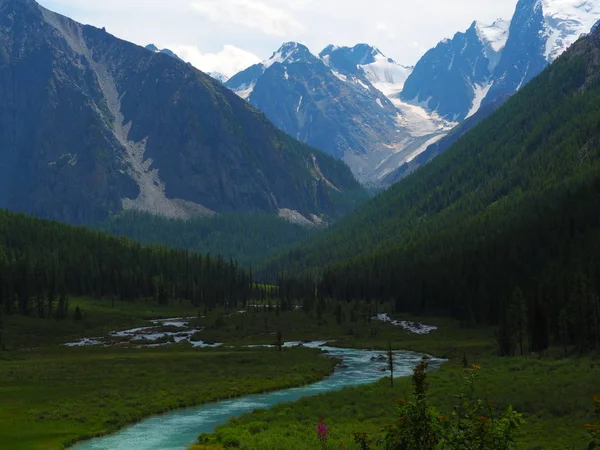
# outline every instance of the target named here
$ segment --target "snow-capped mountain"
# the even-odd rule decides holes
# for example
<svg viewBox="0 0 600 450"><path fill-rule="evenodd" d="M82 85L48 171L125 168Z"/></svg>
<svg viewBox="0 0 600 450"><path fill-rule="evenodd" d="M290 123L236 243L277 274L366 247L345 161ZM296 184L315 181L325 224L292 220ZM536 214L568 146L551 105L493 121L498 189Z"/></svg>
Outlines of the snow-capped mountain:
<svg viewBox="0 0 600 450"><path fill-rule="evenodd" d="M392 59L387 57L377 48L364 44L359 44L351 48L349 47L339 47L331 45L325 48L319 55L325 64L333 70L348 76L363 77L375 87L389 97L399 93L402 89L406 80L414 68L401 65L396 62Z"/></svg>
<svg viewBox="0 0 600 450"><path fill-rule="evenodd" d="M484 101L491 102L500 96L513 93L526 84L559 56L583 34L589 33L594 25L600 18L600 3L596 0L520 0L517 5L514 17L511 24L508 41L493 75L494 84Z"/></svg>
<svg viewBox="0 0 600 450"><path fill-rule="evenodd" d="M376 48L366 44L349 47L327 46L317 57L299 43L286 43L267 60L248 68L228 80L226 85L263 112L278 126L293 136L346 161L360 181L379 184L391 172L403 165L418 166L418 156L444 136L454 125L476 115L483 105L487 105L479 119L498 107L512 94L538 74L582 35L600 21L600 0L519 0L512 21L499 19L489 25L476 21L464 32L456 33L452 39L445 39L424 55L414 68L403 66L388 58Z"/></svg>
<svg viewBox="0 0 600 450"><path fill-rule="evenodd" d="M499 62L502 52L507 42L509 36L510 22L499 18L491 25L486 25L479 22L475 22L476 31L479 37L484 44L486 57L490 62L489 70L493 71Z"/></svg>
<svg viewBox="0 0 600 450"><path fill-rule="evenodd" d="M552 62L565 51L583 34L588 34L600 18L600 3L596 0L538 0L534 8L541 8L544 18L544 37L546 41L545 55L548 62Z"/></svg>
<svg viewBox="0 0 600 450"><path fill-rule="evenodd" d="M318 58L311 54L306 46L293 42L289 42L283 44L269 59L254 65L240 72L229 79L226 85L244 99L248 100L260 78L264 75L267 70L277 63L281 65L286 65L296 63L314 64L320 62Z"/></svg>
<svg viewBox="0 0 600 450"><path fill-rule="evenodd" d="M397 108L379 87L386 83L400 90L410 69L397 64L372 47L362 44L352 48L328 47L316 57L303 45L296 43L286 43L268 59L239 73L227 81L226 85L261 111L279 127L294 137L344 160L360 180L366 183L376 183L388 173L396 168L434 139L443 135L451 126L437 117L411 105L404 111Z"/></svg>
<svg viewBox="0 0 600 450"><path fill-rule="evenodd" d="M499 19L489 26L475 21L465 33L458 33L451 39L443 40L434 48L427 52L417 64L405 83L400 99L407 103L424 107L430 113L434 112L450 121L461 121L475 114L483 103L494 103L498 99L514 93L539 73L559 56L584 33L588 33L600 17L600 0L519 0L511 22Z"/></svg>
<svg viewBox="0 0 600 450"><path fill-rule="evenodd" d="M429 111L434 111L448 120L459 121L471 116L478 110L491 85L491 76L497 64L508 37L508 22L499 19L490 26L475 21L465 33L458 32L452 39L445 39L423 56L407 79L400 97L404 102L422 106Z"/></svg>

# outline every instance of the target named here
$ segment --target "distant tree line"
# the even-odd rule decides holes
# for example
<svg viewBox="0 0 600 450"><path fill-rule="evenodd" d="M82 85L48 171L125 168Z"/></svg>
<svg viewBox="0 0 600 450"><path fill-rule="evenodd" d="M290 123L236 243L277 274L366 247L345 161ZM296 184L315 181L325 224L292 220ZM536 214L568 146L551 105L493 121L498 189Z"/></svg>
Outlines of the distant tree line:
<svg viewBox="0 0 600 450"><path fill-rule="evenodd" d="M261 289L253 286L251 273L240 268L234 262L182 250L175 250L159 246L144 246L129 239L112 236L108 234L4 211L0 211L0 312L7 314L18 314L60 318L65 316L68 309L68 296L86 296L127 300L152 298L162 305L183 298L194 306L212 309L218 307L234 307L245 304L255 295L263 295Z"/></svg>
<svg viewBox="0 0 600 450"><path fill-rule="evenodd" d="M112 234L128 237L144 244L157 244L179 249L184 249L222 257L226 259L232 258L246 269L259 266L270 256L289 246L301 243L317 233L321 229L304 227L287 221L272 213L254 213L250 214L228 213L207 217L198 217L187 220L171 219L142 212L126 211L102 223L97 224L93 227Z"/></svg>

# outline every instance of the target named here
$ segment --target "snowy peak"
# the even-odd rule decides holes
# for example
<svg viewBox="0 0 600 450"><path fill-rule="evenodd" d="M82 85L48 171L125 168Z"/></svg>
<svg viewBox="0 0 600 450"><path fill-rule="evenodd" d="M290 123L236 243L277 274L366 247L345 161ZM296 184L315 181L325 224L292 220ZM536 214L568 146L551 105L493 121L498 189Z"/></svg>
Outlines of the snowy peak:
<svg viewBox="0 0 600 450"><path fill-rule="evenodd" d="M574 43L583 34L587 34L600 19L600 2L596 0L519 0L510 27L509 36L493 75L494 84L486 97L485 103L491 103L502 97L513 94L541 72L547 65L555 60Z"/></svg>
<svg viewBox="0 0 600 450"><path fill-rule="evenodd" d="M226 81L225 85L245 100L249 100L258 82L265 73L274 65L279 64L284 66L289 64L302 63L311 64L320 63L319 59L311 53L307 47L301 44L294 42L289 42L283 44L270 58L260 63L254 65L235 75ZM283 74L287 78L287 69Z"/></svg>
<svg viewBox="0 0 600 450"><path fill-rule="evenodd" d="M289 42L283 44L267 61L263 61L262 65L267 68L276 63L284 64L291 64L299 62L304 62L309 63L318 61L318 58L313 55L307 47L296 42Z"/></svg>
<svg viewBox="0 0 600 450"><path fill-rule="evenodd" d="M406 80L412 71L413 67L406 67L397 63L392 59L386 57L378 48L365 44L358 44L353 47L340 47L331 45L325 48L319 55L323 62L334 71L348 76L365 78L379 90L388 96L398 93L402 88Z"/></svg>
<svg viewBox="0 0 600 450"><path fill-rule="evenodd" d="M341 64L355 67L360 65L364 65L374 63L379 58L385 57L377 48L364 43L355 45L354 47L340 47L332 45L325 48L319 55L319 56L328 66L332 58L336 61L338 65Z"/></svg>
<svg viewBox="0 0 600 450"><path fill-rule="evenodd" d="M479 22L474 23L475 28L481 40L492 50L497 53L501 51L505 46L509 36L510 22L502 19L497 19L492 25L486 25Z"/></svg>
<svg viewBox="0 0 600 450"><path fill-rule="evenodd" d="M597 0L538 0L534 8L541 8L545 22L545 29L546 47L545 56L548 62L552 62L577 40L581 35L589 33L595 25L600 19L600 2Z"/></svg>

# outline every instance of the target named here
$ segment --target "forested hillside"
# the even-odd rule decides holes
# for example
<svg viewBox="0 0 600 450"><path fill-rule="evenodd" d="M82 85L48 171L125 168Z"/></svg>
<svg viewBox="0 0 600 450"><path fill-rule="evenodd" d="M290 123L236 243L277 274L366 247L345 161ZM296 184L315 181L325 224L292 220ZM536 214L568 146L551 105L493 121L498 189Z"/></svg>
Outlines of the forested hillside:
<svg viewBox="0 0 600 450"><path fill-rule="evenodd" d="M208 217L199 217L188 220L171 219L140 212L131 212L122 213L94 227L113 234L129 237L144 244L160 244L175 248L186 249L216 256L220 256L227 260L232 258L245 268L256 267L284 248L300 243L321 232L323 228L307 227L289 222L275 215L266 213L244 214L221 214Z"/></svg>
<svg viewBox="0 0 600 450"><path fill-rule="evenodd" d="M100 232L79 228L13 213L0 211L0 313L64 317L69 313L67 296L111 297L120 299L133 300L140 298L153 298L159 303L167 303L176 299L190 300L193 305L211 307L242 303L250 297L251 285L250 276L233 263L183 250L172 250L165 247L145 247L129 239L116 237Z"/></svg>
<svg viewBox="0 0 600 450"><path fill-rule="evenodd" d="M443 313L457 316L468 322L501 322L516 311L523 310L531 329L540 331L533 348L543 348L549 338L571 340L599 345L600 312L599 308L600 276L597 256L600 249L600 224L597 213L600 201L600 33L596 31L575 46L487 120L464 137L448 152L378 197L310 244L289 253L283 264L271 267L318 272L319 266L327 266L320 291L325 296L349 299L395 299L398 309L419 313ZM511 297L519 306L509 305Z"/></svg>

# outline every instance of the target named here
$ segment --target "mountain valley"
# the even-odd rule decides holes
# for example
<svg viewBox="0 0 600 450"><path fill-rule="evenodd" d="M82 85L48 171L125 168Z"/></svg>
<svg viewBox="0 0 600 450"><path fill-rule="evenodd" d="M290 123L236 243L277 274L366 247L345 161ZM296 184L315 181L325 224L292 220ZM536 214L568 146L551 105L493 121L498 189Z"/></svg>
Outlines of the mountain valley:
<svg viewBox="0 0 600 450"><path fill-rule="evenodd" d="M471 15L500 16L500 3L478 3L476 10L459 3L401 5L393 2L368 5L349 0L339 9L332 3L226 0L156 2L39 0L0 0L0 448L14 450L218 450L233 448L252 450L515 450L600 448L600 175L600 4L594 0L518 0L511 20L474 21ZM376 36L418 53L417 39L441 25L447 29L469 28L439 42L412 66L400 64L370 44L346 45ZM262 52L279 46L271 57L236 73ZM109 34L107 28L145 46L137 45Z"/></svg>

